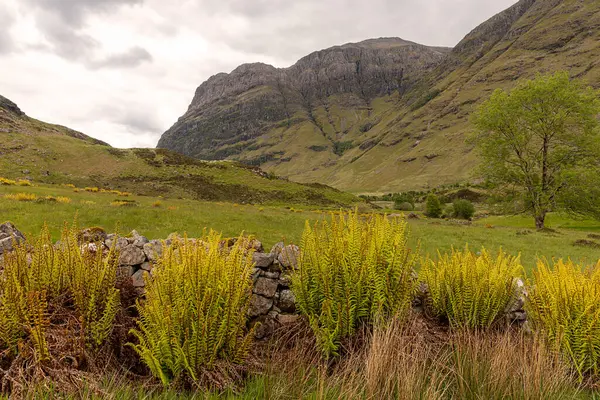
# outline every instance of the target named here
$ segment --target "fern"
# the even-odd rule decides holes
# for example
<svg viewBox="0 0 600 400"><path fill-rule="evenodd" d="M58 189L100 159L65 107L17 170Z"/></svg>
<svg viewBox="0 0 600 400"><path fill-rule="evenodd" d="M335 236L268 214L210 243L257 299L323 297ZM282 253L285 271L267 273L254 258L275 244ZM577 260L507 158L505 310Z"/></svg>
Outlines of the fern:
<svg viewBox="0 0 600 400"><path fill-rule="evenodd" d="M427 308L434 316L448 320L451 326L459 328L488 328L502 317L506 309L515 299L515 294L517 290L517 280L514 278L522 273L519 257L512 257L506 254L501 249L495 258L483 248L479 256L466 249L462 253L453 249L451 254L439 255L438 261L426 260L420 273L420 277L427 285L428 289Z"/></svg>
<svg viewBox="0 0 600 400"><path fill-rule="evenodd" d="M417 257L407 247L407 225L403 219L390 219L381 215L372 215L364 220L355 212L332 214L331 220L318 222L312 227L307 221L302 238L299 271L292 277L292 286L296 296L297 306L302 313L308 316L310 324L316 336L319 347L327 357L339 355L341 340L354 335L361 324L371 324L383 317L395 316L401 318L407 315L416 287L411 275Z"/></svg>
<svg viewBox="0 0 600 400"><path fill-rule="evenodd" d="M185 378L197 381L203 372L214 369L217 362L224 361L239 364L245 362L254 332L245 331L247 310L250 304L251 289L252 254L247 252L244 238L240 238L231 249L220 245L221 236L211 230L207 237L196 241L187 239L176 241L165 250L153 272L153 277L146 282L146 299L137 303L140 316L137 330L131 331L138 338L138 344L132 345L153 374L166 385L174 379Z"/></svg>
<svg viewBox="0 0 600 400"><path fill-rule="evenodd" d="M546 260L539 260L531 284L531 288L526 306L530 319L538 329L542 331L546 336L570 361L581 378L587 375L599 375L600 371L600 261L595 268L587 270L569 260L565 262L561 259L555 262L551 267Z"/></svg>
<svg viewBox="0 0 600 400"><path fill-rule="evenodd" d="M101 251L93 252L88 246L80 247L77 237L78 233L77 227L74 223L72 227L65 225L59 244L55 246L52 242L48 229L45 225L34 245L21 244L13 251L5 255L3 269L0 273L0 349L7 349L14 354L18 351L18 344L20 340L28 338L32 341L39 361L47 360L50 356L46 335L48 324L47 317L49 304L61 305L73 298L74 310L81 324L80 331L81 342L94 349L104 342L112 330L114 318L120 307L119 291L115 287L118 256L113 248L106 258ZM101 249L101 245L97 244L97 248Z"/></svg>

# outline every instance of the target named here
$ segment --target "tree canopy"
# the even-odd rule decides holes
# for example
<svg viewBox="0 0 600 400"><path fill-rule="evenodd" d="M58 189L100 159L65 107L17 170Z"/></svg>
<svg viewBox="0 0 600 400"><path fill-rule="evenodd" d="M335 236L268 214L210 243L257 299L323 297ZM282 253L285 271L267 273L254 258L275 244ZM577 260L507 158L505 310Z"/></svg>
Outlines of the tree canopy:
<svg viewBox="0 0 600 400"><path fill-rule="evenodd" d="M600 218L600 133L598 117L600 113L600 93L576 80L571 80L567 72L561 72L551 75L539 76L535 79L524 82L509 92L499 89L492 94L491 98L481 105L473 118L477 132L474 139L481 153L483 162L480 171L489 182L505 188L512 188L520 193L524 211L533 213L537 228L544 228L546 214L551 211L562 209L572 213Z"/></svg>

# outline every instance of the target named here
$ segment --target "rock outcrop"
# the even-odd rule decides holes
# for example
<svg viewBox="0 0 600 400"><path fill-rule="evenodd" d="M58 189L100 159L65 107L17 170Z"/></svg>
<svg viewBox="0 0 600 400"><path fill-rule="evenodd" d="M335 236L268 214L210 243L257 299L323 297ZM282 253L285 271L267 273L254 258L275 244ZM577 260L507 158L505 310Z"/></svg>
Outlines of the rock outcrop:
<svg viewBox="0 0 600 400"><path fill-rule="evenodd" d="M303 58L291 67L283 69L260 63L242 65L229 74L222 73L212 77L198 88L187 112L161 137L158 146L203 159L222 159L234 153L236 149L226 149L227 145L254 139L277 125L290 126L299 120L314 119L315 110L326 103L330 96L343 96L342 103L350 107L368 107L372 99L398 91L404 92L410 89L422 74L430 70L440 62L449 49L428 47L396 38L382 38L335 47L313 53Z"/></svg>
<svg viewBox="0 0 600 400"><path fill-rule="evenodd" d="M16 115L21 116L25 115L15 103L8 99L0 95L0 111L3 110Z"/></svg>

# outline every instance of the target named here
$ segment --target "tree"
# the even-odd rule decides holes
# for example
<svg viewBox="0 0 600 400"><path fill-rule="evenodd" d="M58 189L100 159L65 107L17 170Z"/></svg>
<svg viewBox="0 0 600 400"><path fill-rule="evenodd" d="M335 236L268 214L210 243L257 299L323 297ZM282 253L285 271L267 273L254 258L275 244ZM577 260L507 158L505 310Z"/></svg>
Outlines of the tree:
<svg viewBox="0 0 600 400"><path fill-rule="evenodd" d="M431 218L440 218L442 214L442 209L441 204L437 196L433 192L427 196L426 202L425 215Z"/></svg>
<svg viewBox="0 0 600 400"><path fill-rule="evenodd" d="M481 171L486 179L494 185L514 189L522 198L524 207L522 211L531 213L534 217L536 227L542 230L545 226L545 219L548 212L560 209L579 215L600 216L600 197L596 196L600 182L600 135L598 117L600 110L599 92L584 86L579 81L571 80L566 72L560 72L553 75L543 76L520 84L510 92L498 89L475 113L474 122L477 132L474 139L480 150L483 161ZM585 180L580 180L576 177L585 171Z"/></svg>
<svg viewBox="0 0 600 400"><path fill-rule="evenodd" d="M464 199L458 199L453 202L453 217L462 219L469 220L474 216L475 212L475 208L473 204L469 201Z"/></svg>

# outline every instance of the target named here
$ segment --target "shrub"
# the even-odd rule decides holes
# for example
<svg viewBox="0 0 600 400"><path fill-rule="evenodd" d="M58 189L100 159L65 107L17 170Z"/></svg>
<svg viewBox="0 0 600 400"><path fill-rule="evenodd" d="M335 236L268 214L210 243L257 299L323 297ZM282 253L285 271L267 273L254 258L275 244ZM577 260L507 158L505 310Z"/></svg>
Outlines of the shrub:
<svg viewBox="0 0 600 400"><path fill-rule="evenodd" d="M97 187L86 187L84 190L88 192L96 193L100 192L100 189Z"/></svg>
<svg viewBox="0 0 600 400"><path fill-rule="evenodd" d="M399 202L401 203L395 202L394 208L397 210L404 211L412 211L414 210L414 206L410 203L406 202Z"/></svg>
<svg viewBox="0 0 600 400"><path fill-rule="evenodd" d="M440 218L442 214L442 209L441 204L438 198L435 194L432 193L427 196L426 202L425 213L426 217L435 218Z"/></svg>
<svg viewBox="0 0 600 400"><path fill-rule="evenodd" d="M31 182L27 180L20 179L15 183L19 186L25 187L29 187L33 185L32 184Z"/></svg>
<svg viewBox="0 0 600 400"><path fill-rule="evenodd" d="M26 202L31 201L36 201L38 197L34 194L28 193L17 193L15 194L6 194L4 197L11 200L22 201Z"/></svg>
<svg viewBox="0 0 600 400"><path fill-rule="evenodd" d="M409 311L416 284L411 275L417 256L407 248L407 223L402 219L390 219L380 215L372 215L362 220L355 211L337 216L332 214L330 221L319 221L312 228L307 221L302 238L299 271L293 275L292 284L299 310L308 317L319 347L327 357L338 355L341 340L352 336L362 324L371 324L381 317L391 316L404 317Z"/></svg>
<svg viewBox="0 0 600 400"><path fill-rule="evenodd" d="M600 261L595 268L586 270L570 261L557 260L551 268L547 261L540 260L534 272L526 308L532 322L572 363L581 378L589 374L597 376L600 372Z"/></svg>
<svg viewBox="0 0 600 400"><path fill-rule="evenodd" d="M160 208L162 206L162 202L158 200L152 203L152 207L156 208Z"/></svg>
<svg viewBox="0 0 600 400"><path fill-rule="evenodd" d="M44 227L34 246L24 244L16 247L15 251L5 254L3 269L0 274L0 349L14 354L20 351L23 339L29 339L32 343L38 361L67 356L64 345L59 347L58 354L52 354L48 344L49 310L61 310L65 319L65 313L75 313L69 326L62 327L51 337L55 344L57 339L56 334L78 337L82 348L75 351L81 355L87 347L94 349L103 343L111 332L114 319L120 305L119 292L115 287L118 255L113 248L105 258L102 252L88 246L81 248L77 240L77 231L75 227L63 230L59 246L53 245L48 229Z"/></svg>
<svg viewBox="0 0 600 400"><path fill-rule="evenodd" d="M70 204L72 201L72 199L65 197L60 196L56 198L56 201L63 204Z"/></svg>
<svg viewBox="0 0 600 400"><path fill-rule="evenodd" d="M451 254L439 255L438 261L426 260L420 274L421 278L428 285L428 296L426 300L427 310L435 316L447 320L451 326L459 328L487 328L494 324L504 313L507 307L514 302L517 291L517 277L522 271L519 257L512 257L500 250L497 256L493 256L483 248L479 256L466 249L461 252L453 249Z"/></svg>
<svg viewBox="0 0 600 400"><path fill-rule="evenodd" d="M14 180L8 179L6 178L0 177L0 185L4 185L11 186L15 185L18 183Z"/></svg>
<svg viewBox="0 0 600 400"><path fill-rule="evenodd" d="M207 238L196 241L187 240L177 241L165 250L159 261L159 267L154 269L152 279L146 281L146 297L144 301L138 301L137 306L140 316L138 323L139 329L132 331L140 343L132 346L155 376L160 378L165 385L176 378L196 382L211 378L210 371L218 367L221 373L246 359L254 332L245 332L247 311L249 307L252 290L251 274L253 266L251 253L245 253L244 238L238 239L231 249L219 245L221 236L211 231Z"/></svg>
<svg viewBox="0 0 600 400"><path fill-rule="evenodd" d="M112 202L111 201L111 206L120 207L137 207L138 205L138 203L134 200L116 200Z"/></svg>
<svg viewBox="0 0 600 400"><path fill-rule="evenodd" d="M469 220L473 217L475 211L475 207L470 201L462 199L458 199L453 202L453 217L462 219Z"/></svg>

